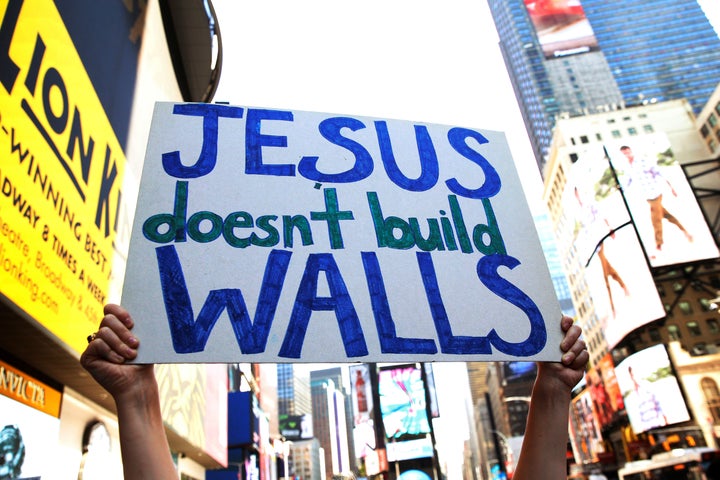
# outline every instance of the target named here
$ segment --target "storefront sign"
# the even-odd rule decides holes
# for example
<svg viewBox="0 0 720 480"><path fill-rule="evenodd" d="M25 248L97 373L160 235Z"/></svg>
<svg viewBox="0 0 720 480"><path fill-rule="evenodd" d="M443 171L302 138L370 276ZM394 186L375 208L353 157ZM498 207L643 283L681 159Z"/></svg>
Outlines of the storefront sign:
<svg viewBox="0 0 720 480"><path fill-rule="evenodd" d="M84 350L87 332L95 330L108 297L115 254L113 246L122 197L121 186L125 162L124 154L54 3L49 0L9 0L0 10L0 83L0 293L35 319L77 352Z"/></svg>
<svg viewBox="0 0 720 480"><path fill-rule="evenodd" d="M0 360L0 394L4 395L12 399L41 411L54 417L59 418L61 400L62 396L61 392L43 383L5 363Z"/></svg>

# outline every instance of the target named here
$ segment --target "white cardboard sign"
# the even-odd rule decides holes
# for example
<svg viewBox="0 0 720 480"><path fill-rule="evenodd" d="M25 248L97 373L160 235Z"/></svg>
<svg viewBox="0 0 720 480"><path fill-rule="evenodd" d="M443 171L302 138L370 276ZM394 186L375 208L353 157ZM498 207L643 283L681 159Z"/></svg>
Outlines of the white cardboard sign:
<svg viewBox="0 0 720 480"><path fill-rule="evenodd" d="M121 302L136 319L135 333L142 342L138 362L343 362L559 360L561 313L525 197L503 133L385 119L222 105L158 103L155 109L143 171Z"/></svg>

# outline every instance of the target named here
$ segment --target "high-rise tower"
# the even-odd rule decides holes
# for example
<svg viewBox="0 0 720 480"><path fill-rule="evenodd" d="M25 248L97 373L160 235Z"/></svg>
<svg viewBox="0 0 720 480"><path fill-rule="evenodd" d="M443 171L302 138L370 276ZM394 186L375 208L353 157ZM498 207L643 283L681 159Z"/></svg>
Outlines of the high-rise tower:
<svg viewBox="0 0 720 480"><path fill-rule="evenodd" d="M487 0L499 35L501 49L539 167L541 171L551 142L552 129L558 117L580 115L602 111L623 101L605 58L599 50L591 28L580 10L570 8L554 10L543 2L532 2L534 8L528 9L524 0Z"/></svg>
<svg viewBox="0 0 720 480"><path fill-rule="evenodd" d="M557 119L603 112L634 105L687 98L696 114L700 111L711 95L720 77L720 40L696 0L592 0L572 1L487 0L500 37L500 45L541 172L544 168L553 128Z"/></svg>
<svg viewBox="0 0 720 480"><path fill-rule="evenodd" d="M634 105L686 98L696 114L704 107L719 82L720 76L720 39L696 0L581 0L585 13L595 33L600 49L604 54L627 105Z"/></svg>

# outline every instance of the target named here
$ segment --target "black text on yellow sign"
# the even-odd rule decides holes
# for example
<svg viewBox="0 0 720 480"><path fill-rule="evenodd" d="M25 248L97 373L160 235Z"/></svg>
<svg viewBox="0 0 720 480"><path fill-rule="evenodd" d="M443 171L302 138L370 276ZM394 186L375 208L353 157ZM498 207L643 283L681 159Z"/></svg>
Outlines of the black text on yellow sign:
<svg viewBox="0 0 720 480"><path fill-rule="evenodd" d="M113 246L122 199L121 186L125 162L124 154L57 9L50 0L10 0L0 5L0 181L0 291L77 351L82 351L84 338L97 322L107 298L114 254Z"/></svg>

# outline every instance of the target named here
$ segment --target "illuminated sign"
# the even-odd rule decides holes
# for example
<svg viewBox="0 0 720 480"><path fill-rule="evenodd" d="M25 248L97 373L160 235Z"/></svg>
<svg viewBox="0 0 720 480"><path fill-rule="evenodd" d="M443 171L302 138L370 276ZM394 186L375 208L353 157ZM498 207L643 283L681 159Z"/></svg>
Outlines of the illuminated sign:
<svg viewBox="0 0 720 480"><path fill-rule="evenodd" d="M86 336L96 329L114 277L113 262L116 255L113 246L122 199L121 188L125 163L124 154L54 3L48 0L9 0L1 10L0 37L6 39L0 52L0 219L0 292L77 352L84 350Z"/></svg>
<svg viewBox="0 0 720 480"><path fill-rule="evenodd" d="M602 146L598 145L579 153L578 159L571 167L562 200L563 210L567 219L567 224L572 226L572 243L584 273L584 277L597 316L603 326L603 333L610 348L614 347L631 331L651 321L664 317L665 312L630 216L614 178Z"/></svg>
<svg viewBox="0 0 720 480"><path fill-rule="evenodd" d="M430 433L431 429L427 413L426 392L420 369L413 366L384 368L379 371L379 384L380 406L385 432L387 438L398 438L404 435L416 435Z"/></svg>
<svg viewBox="0 0 720 480"><path fill-rule="evenodd" d="M62 393L5 363L0 360L0 393L10 398L34 408L52 416L59 418Z"/></svg>
<svg viewBox="0 0 720 480"><path fill-rule="evenodd" d="M616 370L617 381L623 394L624 405L633 430L637 434L649 430L690 420L690 415L677 379L673 371L670 359L663 344L658 344L635 353L629 356L617 365Z"/></svg>
<svg viewBox="0 0 720 480"><path fill-rule="evenodd" d="M597 48L597 42L596 38L579 0L525 0L525 5L536 32L546 58L558 57L587 52Z"/></svg>
<svg viewBox="0 0 720 480"><path fill-rule="evenodd" d="M652 267L658 267L717 258L719 254L715 241L682 168L672 149L667 135L662 133L635 136L626 141L606 142L606 149L623 188L630 212L639 232L641 241Z"/></svg>

